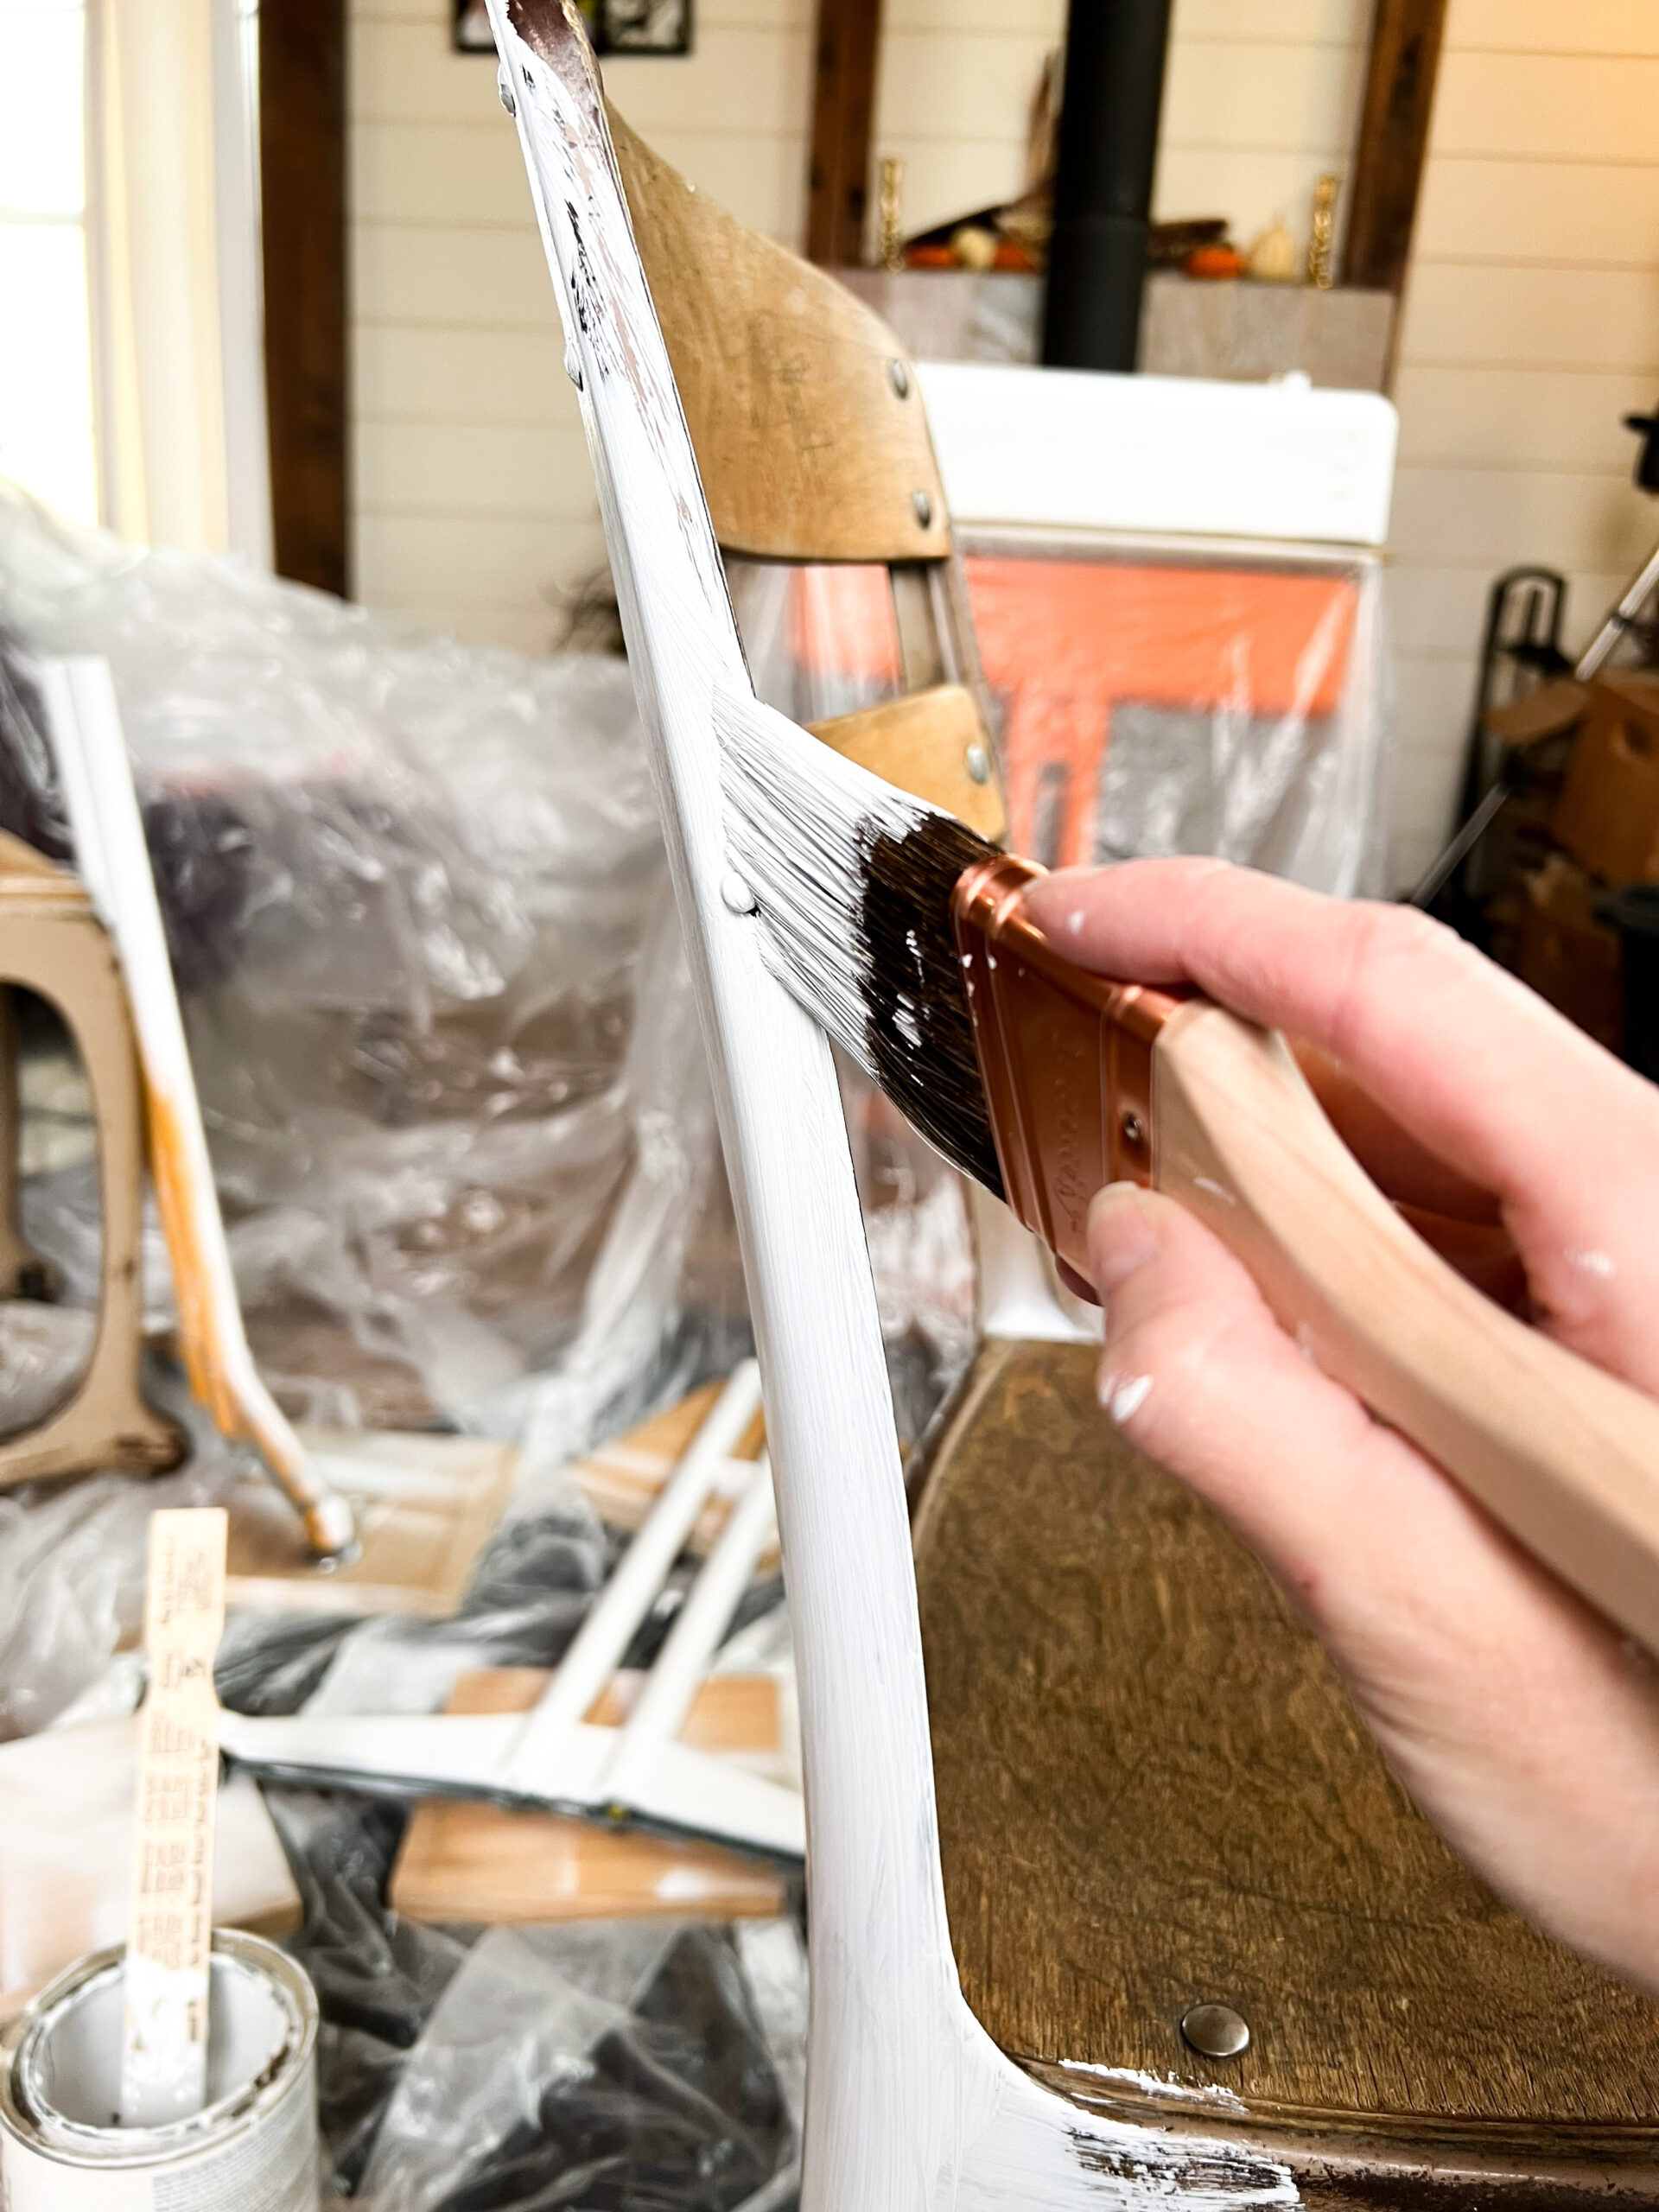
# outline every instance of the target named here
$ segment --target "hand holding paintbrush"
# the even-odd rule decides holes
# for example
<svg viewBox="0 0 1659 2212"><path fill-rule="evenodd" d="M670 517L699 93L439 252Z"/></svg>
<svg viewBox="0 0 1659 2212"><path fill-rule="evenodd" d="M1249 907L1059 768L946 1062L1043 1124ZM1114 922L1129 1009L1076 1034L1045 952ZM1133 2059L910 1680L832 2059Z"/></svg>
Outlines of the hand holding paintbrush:
<svg viewBox="0 0 1659 2212"><path fill-rule="evenodd" d="M1184 1207L1120 1185L1097 1200L1090 1225L1090 1268L1106 1308L1100 1395L1135 1442L1205 1496L1252 1546L1332 1654L1395 1770L1446 1835L1512 1902L1567 1942L1659 1989L1659 1688L1651 1662L1521 1551L1432 1464L1301 1355L1243 1268ZM1032 919L1071 944L1080 963L1198 985L1341 1069L1332 1116L1390 1198L1471 1225L1502 1224L1517 1249L1535 1331L1651 1397L1659 1388L1659 1095L1504 974L1409 909L1336 902L1213 862L1173 861L1050 878L1027 897Z"/></svg>
<svg viewBox="0 0 1659 2212"><path fill-rule="evenodd" d="M864 774L748 700L717 701L731 849L774 970L945 1154L1007 1200L1107 1301L1103 1397L1133 1434L1226 1510L1325 1632L1395 1761L1451 1835L1512 1895L1578 1942L1659 1984L1659 1720L1645 1662L1515 1549L1470 1497L1610 1618L1659 1649L1659 1406L1642 1392L1659 1381L1631 1352L1656 1305L1639 1287L1605 1340L1575 1332L1573 1300L1601 1300L1623 1264L1604 1230L1659 1214L1659 1100L1487 963L1410 913L1332 901L1202 861L1045 880L925 805ZM1312 1034L1381 1100L1367 1141L1398 1122L1391 1148L1437 1211L1478 1182L1497 1198L1553 1327L1530 1328L1472 1289L1416 1236L1332 1128L1282 1040L1282 1026ZM1148 1296L1162 1280L1222 1281L1231 1304L1214 1333ZM1609 1818L1590 1828L1611 1874L1585 1909L1565 1837L1599 1802ZM1552 1214L1548 1178L1573 1164L1600 1198ZM1659 1251L1657 1217L1636 1230L1638 1252ZM1350 1567L1346 1610L1319 1611ZM1554 1789L1557 1752L1584 1789ZM1521 1687L1520 1709L1506 1711L1497 1676ZM1116 1273L1137 1244L1147 1268Z"/></svg>

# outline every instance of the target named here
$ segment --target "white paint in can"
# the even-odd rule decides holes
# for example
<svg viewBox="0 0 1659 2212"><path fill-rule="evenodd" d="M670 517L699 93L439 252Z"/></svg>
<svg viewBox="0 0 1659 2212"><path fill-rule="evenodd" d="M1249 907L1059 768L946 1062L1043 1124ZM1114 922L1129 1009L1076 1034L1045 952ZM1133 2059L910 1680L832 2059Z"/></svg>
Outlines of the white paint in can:
<svg viewBox="0 0 1659 2212"><path fill-rule="evenodd" d="M315 2056L318 2019L315 1995L304 1972L275 1946L251 1936L219 1929L213 1936L207 2102L197 2114L153 2127L123 2127L114 2122L120 2100L124 1955L120 1948L90 1955L49 1984L0 2037L0 2212L316 2212L318 2183Z"/></svg>

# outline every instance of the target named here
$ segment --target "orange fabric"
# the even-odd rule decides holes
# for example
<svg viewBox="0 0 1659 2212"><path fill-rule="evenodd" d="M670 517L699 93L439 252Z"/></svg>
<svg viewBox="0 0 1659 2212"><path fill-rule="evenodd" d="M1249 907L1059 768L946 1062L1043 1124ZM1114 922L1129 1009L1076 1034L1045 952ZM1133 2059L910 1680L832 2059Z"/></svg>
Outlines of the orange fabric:
<svg viewBox="0 0 1659 2212"><path fill-rule="evenodd" d="M798 664L817 674L860 678L898 687L899 676L897 633L888 573L885 566L803 566L795 573L790 600L790 649Z"/></svg>
<svg viewBox="0 0 1659 2212"><path fill-rule="evenodd" d="M1272 570L977 556L964 563L987 681L1004 701L1003 750L1012 840L1018 850L1044 845L1042 812L1058 809L1057 860L1065 866L1086 862L1093 853L1094 804L1115 702L1131 701L1173 708L1231 708L1248 718L1295 713L1310 719L1332 714L1342 694L1357 603L1357 586L1351 577Z"/></svg>
<svg viewBox="0 0 1659 2212"><path fill-rule="evenodd" d="M970 556L965 564L982 658L990 684L1004 691L1038 674L1050 689L1173 705L1211 705L1243 696L1255 715L1296 709L1312 717L1332 712L1340 695L1358 588L1351 577L1259 569L1138 565L1001 556Z"/></svg>
<svg viewBox="0 0 1659 2212"><path fill-rule="evenodd" d="M1012 837L1017 849L1036 850L1046 812L1058 828L1056 856L1064 865L1089 861L1093 852L1095 800L1115 703L1129 701L1177 709L1230 709L1244 720L1294 714L1314 721L1335 711L1345 677L1359 595L1351 575L1270 569L986 555L966 559L967 579L986 677L1004 703L1003 752ZM805 567L796 572L790 600L789 645L798 665L813 672L899 689L898 645L887 571L876 566Z"/></svg>

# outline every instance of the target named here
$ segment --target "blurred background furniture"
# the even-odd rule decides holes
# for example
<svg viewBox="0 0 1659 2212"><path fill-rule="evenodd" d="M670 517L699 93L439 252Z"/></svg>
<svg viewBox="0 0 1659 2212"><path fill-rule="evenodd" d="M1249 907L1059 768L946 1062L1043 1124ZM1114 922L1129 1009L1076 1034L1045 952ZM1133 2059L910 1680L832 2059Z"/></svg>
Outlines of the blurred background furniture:
<svg viewBox="0 0 1659 2212"><path fill-rule="evenodd" d="M1576 1023L1649 1077L1659 1078L1659 1002L1654 1000L1653 913L1643 888L1659 879L1659 548L1637 570L1576 662L1560 644L1566 582L1556 571L1525 566L1500 574L1491 587L1454 832L1410 896L1512 969ZM1659 493L1659 411L1624 416L1624 426L1640 436L1633 480L1644 493Z"/></svg>

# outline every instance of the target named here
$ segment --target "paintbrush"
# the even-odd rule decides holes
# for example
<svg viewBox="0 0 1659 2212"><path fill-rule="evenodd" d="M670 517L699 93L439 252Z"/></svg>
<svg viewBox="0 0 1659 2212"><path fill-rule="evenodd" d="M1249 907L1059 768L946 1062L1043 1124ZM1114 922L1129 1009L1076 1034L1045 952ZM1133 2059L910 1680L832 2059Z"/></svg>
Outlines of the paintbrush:
<svg viewBox="0 0 1659 2212"><path fill-rule="evenodd" d="M945 1158L1002 1199L1086 1285L1088 1207L1103 1184L1123 1179L1161 1192L1197 1214L1243 1262L1304 1351L1437 1462L1526 1547L1618 1623L1659 1651L1659 1405L1505 1313L1455 1273L1404 1222L1336 1135L1282 1039L1192 992L1103 979L1071 963L1022 913L1020 893L1041 871L841 756L750 697L720 691L714 701L733 874L721 890L728 907L753 918L765 963Z"/></svg>

